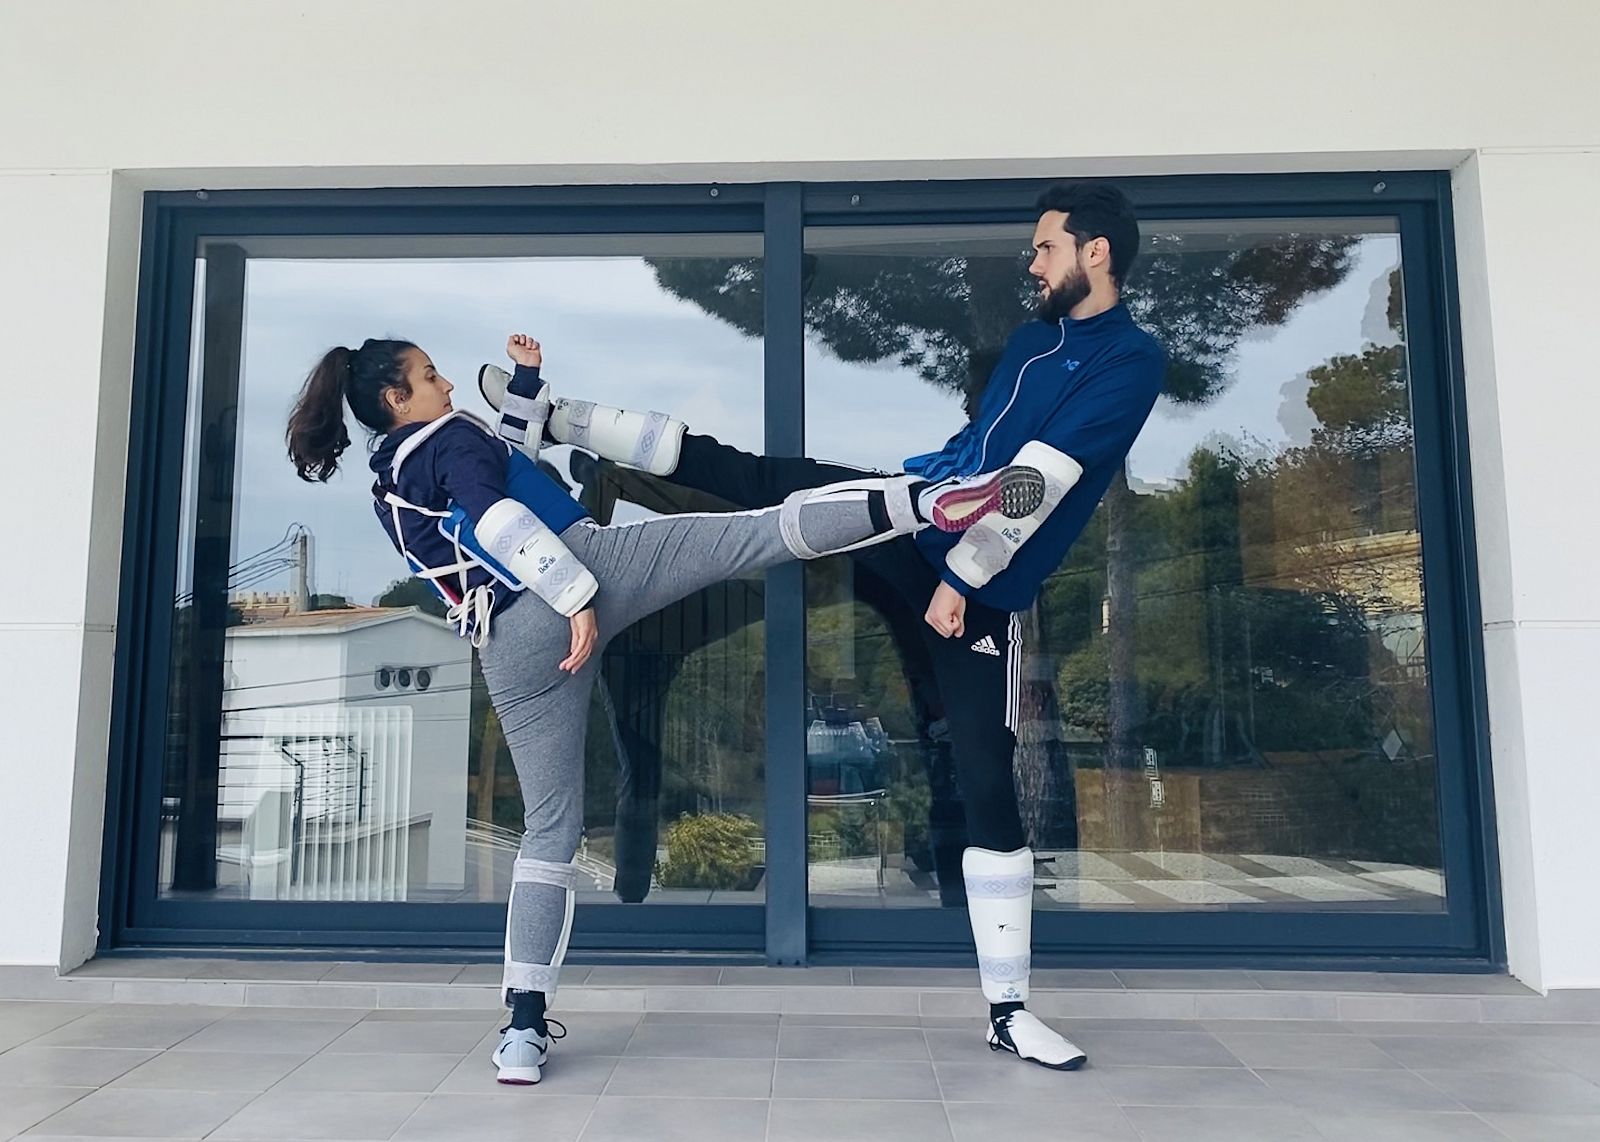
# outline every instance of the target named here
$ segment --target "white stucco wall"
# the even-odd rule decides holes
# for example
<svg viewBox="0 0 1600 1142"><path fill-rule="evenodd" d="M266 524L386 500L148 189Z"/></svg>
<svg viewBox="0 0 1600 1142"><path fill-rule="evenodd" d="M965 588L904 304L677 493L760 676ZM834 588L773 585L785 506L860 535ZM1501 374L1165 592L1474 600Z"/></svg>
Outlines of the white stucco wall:
<svg viewBox="0 0 1600 1142"><path fill-rule="evenodd" d="M1600 197L1600 112L1590 56L1600 31L1600 6L1563 0L1354 0L1316 7L1269 0L1143 0L1100 6L937 0L914 7L825 0L789 7L709 0L667 4L522 5L505 0L346 0L339 4L63 1L0 8L0 336L26 432L22 446L0 450L0 482L30 488L48 466L49 495L21 498L19 524L51 535L53 576L47 592L26 562L0 565L0 718L9 727L0 811L0 868L29 867L30 876L0 875L0 962L76 964L93 948L134 312L139 190L149 187L429 185L1418 168L1455 169L1470 410L1505 893L1513 971L1542 986L1600 985L1600 922L1583 880L1600 847L1586 816L1600 789L1583 698L1600 656L1600 601L1587 589L1597 527L1570 506L1592 482L1585 437L1597 406L1583 337L1600 308L1600 242L1586 217Z"/></svg>

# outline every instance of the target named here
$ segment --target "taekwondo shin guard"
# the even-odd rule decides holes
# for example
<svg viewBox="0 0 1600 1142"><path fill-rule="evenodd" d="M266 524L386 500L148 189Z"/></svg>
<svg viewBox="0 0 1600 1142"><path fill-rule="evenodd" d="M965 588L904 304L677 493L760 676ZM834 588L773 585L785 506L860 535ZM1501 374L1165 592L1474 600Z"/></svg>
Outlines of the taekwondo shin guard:
<svg viewBox="0 0 1600 1142"><path fill-rule="evenodd" d="M576 865L519 857L514 862L513 884L508 909L503 980L503 991L534 991L543 993L548 1001L553 998L572 929L578 869ZM564 907L552 907L548 897L553 892L564 892ZM547 948L554 949L546 956L542 950Z"/></svg>
<svg viewBox="0 0 1600 1142"><path fill-rule="evenodd" d="M554 401L546 429L552 439L591 451L605 459L659 476L671 475L678 463L686 423L661 413L628 411L599 405L592 402L559 398Z"/></svg>
<svg viewBox="0 0 1600 1142"><path fill-rule="evenodd" d="M1033 872L1033 853L1028 847L1005 853L970 846L963 855L963 868L970 922L973 930L983 992L989 1003L1026 1002L1029 992Z"/></svg>

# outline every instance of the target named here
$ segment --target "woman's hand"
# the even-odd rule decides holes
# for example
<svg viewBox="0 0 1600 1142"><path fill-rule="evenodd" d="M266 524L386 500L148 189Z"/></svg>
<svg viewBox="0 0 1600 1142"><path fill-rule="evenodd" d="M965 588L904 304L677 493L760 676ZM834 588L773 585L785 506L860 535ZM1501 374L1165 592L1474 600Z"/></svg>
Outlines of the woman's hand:
<svg viewBox="0 0 1600 1142"><path fill-rule="evenodd" d="M542 363L541 347L538 341L525 334L518 333L510 336L507 343L507 353L511 360L519 365L538 368Z"/></svg>
<svg viewBox="0 0 1600 1142"><path fill-rule="evenodd" d="M943 637L960 637L964 632L964 617L967 599L946 583L940 582L933 595L925 616L925 622Z"/></svg>
<svg viewBox="0 0 1600 1142"><path fill-rule="evenodd" d="M571 643L569 656L560 664L560 669L575 674L583 667L590 657L597 642L598 628L594 607L590 606L570 617L571 631Z"/></svg>

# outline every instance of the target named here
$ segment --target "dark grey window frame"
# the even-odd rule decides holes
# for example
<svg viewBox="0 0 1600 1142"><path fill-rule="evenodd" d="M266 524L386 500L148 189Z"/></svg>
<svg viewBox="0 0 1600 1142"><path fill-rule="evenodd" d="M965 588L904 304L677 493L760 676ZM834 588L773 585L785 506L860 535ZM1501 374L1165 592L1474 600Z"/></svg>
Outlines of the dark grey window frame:
<svg viewBox="0 0 1600 1142"><path fill-rule="evenodd" d="M739 232L763 235L766 289L765 445L770 454L800 454L805 447L801 268L806 226L1014 223L1025 237L1042 180L319 191L152 192L145 197L119 620L101 897L101 947L498 948L504 909L492 904L238 902L161 899L157 891L157 853L185 413L196 250L202 241L263 237ZM1467 443L1449 177L1425 172L1115 179L1146 216L1167 218L1384 217L1397 221L1402 245L1418 468L1417 478L1447 905L1437 914L1331 911L1039 912L1034 926L1038 962L1357 963L1492 968L1504 962ZM659 948L772 962L962 962L971 945L963 911L806 908L803 688L805 620L801 572L793 566L769 573L767 593L767 890L764 904L580 908L573 956L644 956Z"/></svg>

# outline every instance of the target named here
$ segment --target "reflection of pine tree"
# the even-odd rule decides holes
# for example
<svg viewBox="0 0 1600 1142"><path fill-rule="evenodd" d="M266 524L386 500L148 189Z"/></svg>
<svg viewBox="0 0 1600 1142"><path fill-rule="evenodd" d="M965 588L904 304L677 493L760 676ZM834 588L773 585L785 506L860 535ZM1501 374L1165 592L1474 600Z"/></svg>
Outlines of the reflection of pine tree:
<svg viewBox="0 0 1600 1142"><path fill-rule="evenodd" d="M1263 766L1273 754L1320 758L1318 778L1357 806L1348 837L1323 840L1329 853L1353 847L1366 854L1427 863L1437 859L1428 687L1420 662L1401 658L1385 632L1412 622L1420 639L1421 588L1412 437L1404 345L1389 345L1338 356L1309 371L1307 402L1320 421L1307 444L1248 459L1218 447L1196 450L1181 488L1165 495L1137 497L1131 529L1140 558L1136 567L1139 702L1149 711L1140 736L1174 766ZM1067 721L1096 736L1111 725L1104 644L1085 624L1059 633L1074 649L1061 661L1057 681ZM1099 574L1097 521L1047 588L1049 615L1083 614L1094 598L1082 585ZM1401 763L1390 763L1378 748L1392 728L1405 744ZM1392 280L1391 322L1398 334L1398 274ZM1285 786L1285 807L1299 794Z"/></svg>
<svg viewBox="0 0 1600 1142"><path fill-rule="evenodd" d="M896 362L936 388L962 393L970 415L1010 333L1030 318L1031 283L1014 257L806 255L804 321L810 336L844 362ZM1126 298L1135 318L1161 341L1171 356L1165 399L1190 406L1210 402L1233 382L1230 364L1238 340L1249 330L1283 324L1305 299L1338 283L1347 275L1358 238L1340 236L1212 236L1200 239L1169 233L1153 233L1134 272ZM1097 549L1103 561L1109 681L1106 761L1117 768L1135 766L1140 715L1135 656L1138 532L1136 498L1124 478L1114 481L1107 496ZM762 260L696 259L654 259L657 280L667 290L754 337L764 330ZM1055 800L1052 754L1046 741L1019 747L1018 765L1031 800L1042 805ZM1057 698L1033 687L1025 719L1053 718ZM1048 622L1041 637L1052 643Z"/></svg>

